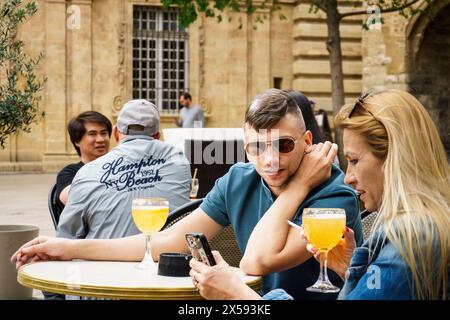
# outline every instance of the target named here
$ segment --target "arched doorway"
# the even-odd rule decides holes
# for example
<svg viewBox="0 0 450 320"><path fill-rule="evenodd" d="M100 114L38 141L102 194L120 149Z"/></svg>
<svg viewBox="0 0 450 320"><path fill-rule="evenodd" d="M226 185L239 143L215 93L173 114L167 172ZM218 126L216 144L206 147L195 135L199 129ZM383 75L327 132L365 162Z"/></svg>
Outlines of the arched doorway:
<svg viewBox="0 0 450 320"><path fill-rule="evenodd" d="M412 31L408 40L410 45L409 56L409 85L411 93L415 95L424 105L427 109L437 125L449 159L450 159L450 121L449 117L450 109L450 3L441 8L435 17L432 21L426 21L426 27L424 21L417 21L417 24L421 26ZM425 17L422 19L429 19Z"/></svg>

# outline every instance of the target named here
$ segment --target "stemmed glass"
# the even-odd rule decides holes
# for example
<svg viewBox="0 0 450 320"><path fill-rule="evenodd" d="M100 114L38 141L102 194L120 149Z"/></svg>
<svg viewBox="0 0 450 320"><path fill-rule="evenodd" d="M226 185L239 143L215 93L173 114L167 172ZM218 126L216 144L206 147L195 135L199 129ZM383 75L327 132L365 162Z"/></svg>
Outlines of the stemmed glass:
<svg viewBox="0 0 450 320"><path fill-rule="evenodd" d="M346 217L344 209L336 208L304 208L302 216L302 224L305 231L305 234L310 244L318 249L320 256L320 272L319 277L315 284L307 288L306 290L311 292L328 293L340 292L340 289L332 284L328 278L327 271L327 252L337 245L342 237L344 228L346 224Z"/></svg>
<svg viewBox="0 0 450 320"><path fill-rule="evenodd" d="M137 265L138 269L156 270L156 264L153 260L151 253L151 234L158 232L165 224L169 211L169 202L163 198L135 198L132 202L132 211L133 219L138 229L145 234L146 240L146 248L145 255L141 263Z"/></svg>

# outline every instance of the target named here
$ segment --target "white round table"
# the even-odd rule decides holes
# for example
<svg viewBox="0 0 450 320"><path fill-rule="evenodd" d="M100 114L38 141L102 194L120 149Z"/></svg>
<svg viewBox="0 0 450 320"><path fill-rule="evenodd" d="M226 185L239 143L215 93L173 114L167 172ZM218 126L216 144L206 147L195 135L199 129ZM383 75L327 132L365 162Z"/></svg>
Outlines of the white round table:
<svg viewBox="0 0 450 320"><path fill-rule="evenodd" d="M100 298L148 300L169 299L175 300L196 299L202 299L194 286L190 277L171 277L161 276L146 270L140 270L136 268L137 262L84 261L52 261L32 263L21 267L18 273L18 282L25 286L40 290L61 294ZM245 275L239 268L234 268L246 284L256 291L261 288L261 277Z"/></svg>

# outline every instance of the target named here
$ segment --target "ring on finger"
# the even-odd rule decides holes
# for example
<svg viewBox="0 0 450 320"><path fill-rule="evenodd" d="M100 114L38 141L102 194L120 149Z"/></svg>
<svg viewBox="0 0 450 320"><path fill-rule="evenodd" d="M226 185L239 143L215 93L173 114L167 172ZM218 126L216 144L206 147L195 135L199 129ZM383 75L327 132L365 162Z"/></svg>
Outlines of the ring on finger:
<svg viewBox="0 0 450 320"><path fill-rule="evenodd" d="M198 282L194 277L193 282L194 286L196 291L200 291L199 290L198 286L197 288Z"/></svg>

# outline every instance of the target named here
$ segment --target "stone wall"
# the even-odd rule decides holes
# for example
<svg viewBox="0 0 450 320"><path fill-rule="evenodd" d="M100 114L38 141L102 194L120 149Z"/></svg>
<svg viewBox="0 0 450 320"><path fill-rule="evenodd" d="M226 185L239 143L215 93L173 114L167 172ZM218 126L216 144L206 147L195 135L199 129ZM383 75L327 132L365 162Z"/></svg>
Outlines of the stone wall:
<svg viewBox="0 0 450 320"><path fill-rule="evenodd" d="M450 160L450 54L450 4L441 10L434 20L430 22L423 33L422 39L420 47L411 64L411 68L409 71L409 84L411 93L415 95L425 106L438 126L440 135Z"/></svg>
<svg viewBox="0 0 450 320"><path fill-rule="evenodd" d="M446 0L436 0L434 6L437 14L432 22L426 14L419 14L407 20L397 13L383 14L384 24L364 33L362 40L363 54L363 70L362 85L364 91L377 90L391 88L407 90L417 97L427 109L439 129L440 135L450 159L450 126L449 121L450 99L450 1ZM420 1L417 7L423 10L426 8L426 1Z"/></svg>
<svg viewBox="0 0 450 320"><path fill-rule="evenodd" d="M322 108L330 112L332 110L329 54L326 47L327 33L326 17L324 12L320 11L316 13L310 12L310 1L302 1L294 8L293 19L293 33L294 41L293 54L294 58L293 71L293 89L302 91L311 99L317 103L317 108ZM362 64L362 48L361 44L362 34L362 16L355 16L342 20L340 29L343 64L345 97L347 101L352 101L361 94ZM353 1L342 1L339 5L339 11L344 12L361 9L358 5Z"/></svg>
<svg viewBox="0 0 450 320"><path fill-rule="evenodd" d="M38 13L21 26L18 37L25 42L27 52L33 56L45 52L45 58L38 70L38 76L47 76L48 80L42 93L40 109L46 113L45 117L32 126L31 133L19 132L8 139L5 150L0 150L0 171L56 171L68 163L76 161L77 157L66 131L66 125L71 118L82 111L95 110L103 113L114 122L123 103L131 99L132 71L132 20L133 4L162 6L158 0L37 0ZM232 14L230 22L226 12L222 23L217 23L215 19L199 18L189 29L189 47L190 57L189 86L195 102L200 102L207 111L207 127L241 127L247 103L255 94L273 86L273 77L282 78L282 89L292 88L292 13L294 1L288 0L283 3L282 13L289 19L279 20L278 13L272 14L268 10L256 12L265 18L264 24L256 24L256 14L250 17L245 14ZM73 20L75 12L69 9L75 5L80 14L79 28L69 28L67 23ZM173 116L162 116L162 128L173 126ZM238 29L240 17L243 27Z"/></svg>
<svg viewBox="0 0 450 320"><path fill-rule="evenodd" d="M38 69L38 76L47 76L48 80L42 93L41 109L47 115L33 126L31 133L19 133L10 137L5 149L0 151L0 171L56 171L68 163L76 161L77 157L66 132L66 125L70 118L86 109L100 111L114 121L124 102L132 98L132 13L134 4L160 6L160 0L37 0L39 12L20 29L18 36L25 42L27 51L34 57L42 51L47 55ZM310 1L283 0L281 12L288 20L279 20L279 12L272 13L263 10L256 13L266 18L264 24L256 24L256 15L225 13L222 22L200 16L189 28L189 87L195 101L206 109L208 127L241 127L247 105L254 95L277 84L283 89L301 90L321 108L331 111L331 89L330 70L326 45L327 31L324 12L309 13ZM395 14L384 15L385 23L381 28L367 32L361 29L362 15L342 20L341 29L345 91L347 102L355 100L362 90L377 87L393 87L407 89L408 85L424 99L435 120L440 123L441 134L448 143L448 60L444 54L448 53L449 15L445 10L441 23L430 25L429 37L425 31L428 24L417 18L407 20ZM66 28L71 14L66 11L71 5L79 6L81 17L80 29ZM363 5L361 1L340 1L340 11L355 10L354 4ZM173 127L173 116L163 115L161 128ZM427 78L444 85L440 87L427 85ZM436 1L442 9L449 0ZM408 57L418 58L410 64Z"/></svg>

